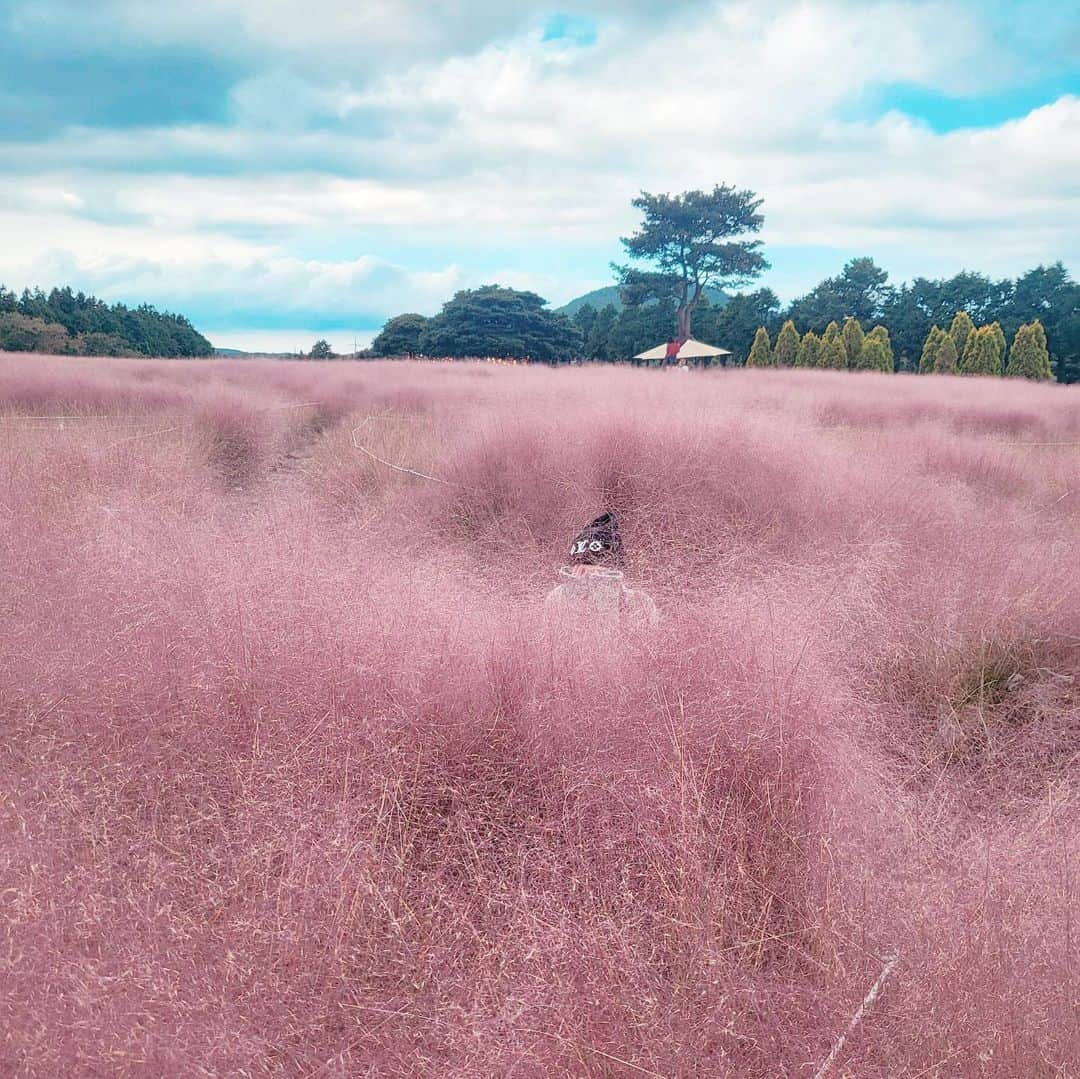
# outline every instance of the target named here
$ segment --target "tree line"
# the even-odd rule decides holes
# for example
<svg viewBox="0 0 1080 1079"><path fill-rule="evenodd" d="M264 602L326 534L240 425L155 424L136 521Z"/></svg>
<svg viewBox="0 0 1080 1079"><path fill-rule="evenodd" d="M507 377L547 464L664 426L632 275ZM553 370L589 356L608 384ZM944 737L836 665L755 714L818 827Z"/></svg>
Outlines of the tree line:
<svg viewBox="0 0 1080 1079"><path fill-rule="evenodd" d="M934 330L952 335L958 371L999 371L1007 353L1003 345L1025 327L1024 340L1031 333L1046 346L1052 373L1062 382L1080 381L1080 288L1061 263L1038 267L1013 280L995 281L968 271L940 281L920 277L895 289L888 285L888 274L867 257L850 261L839 275L826 280L784 308L771 288L733 294L722 306L704 301L693 317L694 337L732 350L734 363L748 363L760 326L776 341L787 321L800 328L798 345L809 332L821 343L832 327L855 326L867 337L877 326L894 371L927 371L924 346ZM583 357L593 360L619 360L666 340L675 319L673 302L617 309L612 305L598 312L585 305L573 317L585 337ZM881 355L874 349L861 358L861 338L856 346L853 328L844 336L845 360L831 354L822 366L885 368ZM953 329L957 317L961 325L978 323L1002 339L995 353L986 336L974 340L980 354L965 356L968 336ZM811 338L799 363L786 359L792 340L788 334L780 351L782 365L816 366ZM950 366L948 347L939 367Z"/></svg>
<svg viewBox="0 0 1080 1079"><path fill-rule="evenodd" d="M372 345L372 355L503 355L557 362L563 360L620 361L670 339L692 337L731 350L735 363L762 362L762 345L751 362L759 328L776 339L783 365L809 365L916 371L926 367L925 347L933 330L949 325L957 370L991 372L1005 364L999 336L1017 341L1008 364L1068 383L1080 379L1080 289L1061 262L1038 267L1015 279L995 280L969 270L939 281L921 277L895 288L871 257L856 258L784 308L771 288L738 293L769 267L754 236L762 227L761 201L754 192L719 183L711 190L658 195L644 192L632 203L643 215L638 231L620 241L633 265L613 265L623 306L581 307L570 321L546 309L540 297L494 286L458 293L433 320L414 312L391 319ZM967 337L958 343L950 322L959 313L988 330L972 339L972 355L966 357ZM931 347L933 369L950 369L950 347L939 357ZM719 287L728 295L725 303L709 304L708 291ZM1045 346L1050 376L1038 352Z"/></svg>
<svg viewBox="0 0 1080 1079"><path fill-rule="evenodd" d="M1060 263L995 287L1000 304L970 304L979 313L1000 315L978 327L966 307L944 315L948 302L969 300L984 279L970 272L939 283L920 279L897 290L881 289L884 275L867 259L851 261L840 275L783 309L770 288L732 295L721 305L702 298L694 315L695 337L731 349L733 364L866 370L1012 375L1044 379L1077 380L1080 376L1080 291ZM629 304L618 310L612 303L599 310L586 303L571 318L549 311L539 296L493 285L457 293L433 319L412 312L389 319L367 356L509 356L559 363L577 359L598 362L620 362L671 337L678 305L674 299ZM851 307L871 317L839 313ZM1007 349L1006 324L1011 331L1012 347ZM1047 322L1056 329L1056 342L1047 329ZM805 327L800 334L795 315Z"/></svg>
<svg viewBox="0 0 1080 1079"><path fill-rule="evenodd" d="M924 343L918 366L919 373L1022 377L1035 380L1053 380L1053 375L1045 330L1038 318L1018 328L1006 361L1006 338L999 321L978 328L966 311L960 311L954 317L948 330L933 325ZM820 338L812 329L800 335L792 318L784 322L773 344L767 328L761 325L756 332L746 362L747 367L816 367L830 369L873 370L890 373L896 370L896 360L888 329L879 323L867 334L855 317L849 315L841 329L836 320L830 322Z"/></svg>
<svg viewBox="0 0 1080 1079"><path fill-rule="evenodd" d="M119 303L110 305L99 299L66 287L53 289L46 294L42 289L24 290L20 296L0 285L0 350L56 354L183 357L212 356L213 346L181 315L159 311L146 303L133 308Z"/></svg>

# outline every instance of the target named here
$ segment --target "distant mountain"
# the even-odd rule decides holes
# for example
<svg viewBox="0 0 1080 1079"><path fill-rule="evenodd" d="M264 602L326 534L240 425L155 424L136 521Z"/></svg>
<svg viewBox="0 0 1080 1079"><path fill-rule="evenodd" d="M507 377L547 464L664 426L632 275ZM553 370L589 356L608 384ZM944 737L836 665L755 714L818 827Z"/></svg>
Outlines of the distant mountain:
<svg viewBox="0 0 1080 1079"><path fill-rule="evenodd" d="M556 309L556 313L561 313L571 317L585 304L589 304L599 310L611 303L618 309L623 308L617 284L594 290L576 298ZM705 291L710 303L716 306L724 306L727 302L727 295L719 289L709 288Z"/></svg>

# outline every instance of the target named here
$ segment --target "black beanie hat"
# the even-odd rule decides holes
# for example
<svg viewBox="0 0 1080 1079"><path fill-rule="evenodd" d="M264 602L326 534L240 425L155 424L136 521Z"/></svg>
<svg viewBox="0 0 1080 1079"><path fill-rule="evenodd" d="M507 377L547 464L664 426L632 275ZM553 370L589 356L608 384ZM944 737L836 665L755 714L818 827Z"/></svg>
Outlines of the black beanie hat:
<svg viewBox="0 0 1080 1079"><path fill-rule="evenodd" d="M572 564L595 565L610 565L620 563L622 554L622 543L616 518L614 514L607 512L593 520L580 532L571 545L569 559Z"/></svg>

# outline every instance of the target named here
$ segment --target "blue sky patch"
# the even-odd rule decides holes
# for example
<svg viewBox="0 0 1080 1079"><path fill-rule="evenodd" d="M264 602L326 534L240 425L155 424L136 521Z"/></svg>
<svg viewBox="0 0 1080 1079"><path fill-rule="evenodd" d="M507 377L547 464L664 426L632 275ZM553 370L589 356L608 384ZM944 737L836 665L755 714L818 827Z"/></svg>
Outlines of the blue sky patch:
<svg viewBox="0 0 1080 1079"><path fill-rule="evenodd" d="M544 25L542 42L556 42L583 47L595 44L597 40L597 24L590 17L564 13L556 13L548 17Z"/></svg>
<svg viewBox="0 0 1080 1079"><path fill-rule="evenodd" d="M866 120L895 110L923 123L937 134L963 129L996 127L1005 122L1022 118L1035 109L1051 103L1068 94L1080 97L1080 74L1069 74L996 93L965 97L952 97L917 85L898 83L878 88L870 100L865 100L848 111L848 118Z"/></svg>

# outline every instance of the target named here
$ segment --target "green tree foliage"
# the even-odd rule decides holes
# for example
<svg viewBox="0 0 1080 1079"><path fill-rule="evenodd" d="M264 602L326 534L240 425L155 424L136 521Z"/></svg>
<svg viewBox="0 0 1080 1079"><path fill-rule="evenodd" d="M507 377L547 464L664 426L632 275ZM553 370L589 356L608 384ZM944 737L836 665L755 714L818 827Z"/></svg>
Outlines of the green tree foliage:
<svg viewBox="0 0 1080 1079"><path fill-rule="evenodd" d="M631 261L651 264L657 269L645 271L626 265L612 265L621 285L624 303L634 307L649 299L673 301L676 312L675 332L681 337L690 337L693 315L704 299L707 287L738 287L756 278L769 265L760 253L761 241L737 238L760 231L764 218L759 212L761 201L753 192L719 184L711 191L692 190L679 195L642 193L631 205L642 212L644 220L636 233L621 240Z"/></svg>
<svg viewBox="0 0 1080 1079"><path fill-rule="evenodd" d="M610 345L613 332L620 317L620 311L610 302L597 312L584 339L584 356L589 359L603 361L619 358L617 354L612 352ZM633 355L650 346L643 344L628 354Z"/></svg>
<svg viewBox="0 0 1080 1079"><path fill-rule="evenodd" d="M892 292L888 284L888 274L874 263L873 258L863 257L849 261L838 276L824 280L805 296L793 302L787 312L787 317L820 333L830 321L840 321L850 316L862 322L870 322L880 318Z"/></svg>
<svg viewBox="0 0 1080 1079"><path fill-rule="evenodd" d="M965 272L948 279L934 281L919 277L897 290L885 304L883 321L889 326L898 350L902 369L910 367L921 343L935 324L944 326L957 311L966 311L977 325L999 321L1007 337L1013 337L1020 325L1038 318L1044 324L1053 367L1060 381L1077 381L1080 377L1080 285L1073 281L1064 266L1059 262L1049 266L1039 266L1015 280L994 281L981 274Z"/></svg>
<svg viewBox="0 0 1080 1079"><path fill-rule="evenodd" d="M587 340L596 322L598 315L598 311L595 306L590 303L585 303L570 316L572 322L582 335L583 341Z"/></svg>
<svg viewBox="0 0 1080 1079"><path fill-rule="evenodd" d="M548 310L544 299L534 293L490 285L475 289L459 291L429 323L419 339L420 351L430 356L445 357L490 356L525 358L545 362L563 362L579 354L582 346L582 334L566 316Z"/></svg>
<svg viewBox="0 0 1080 1079"><path fill-rule="evenodd" d="M370 351L379 356L405 356L417 354L420 350L420 340L430 321L427 317L416 313L404 313L388 320L379 334L373 340Z"/></svg>
<svg viewBox="0 0 1080 1079"><path fill-rule="evenodd" d="M843 337L834 321L827 330L823 339L818 361L818 367L828 369L841 370L848 367L848 357Z"/></svg>
<svg viewBox="0 0 1080 1079"><path fill-rule="evenodd" d="M841 333L844 339L846 351L852 366L856 366L864 342L865 334L859 321L850 315L844 322Z"/></svg>
<svg viewBox="0 0 1080 1079"><path fill-rule="evenodd" d="M773 357L774 365L782 367L791 367L795 366L800 345L800 339L794 323L790 319L785 321L777 337Z"/></svg>
<svg viewBox="0 0 1080 1079"><path fill-rule="evenodd" d="M956 374L958 370L958 360L955 342L950 334L944 333L936 350L934 357L932 371L936 374Z"/></svg>
<svg viewBox="0 0 1080 1079"><path fill-rule="evenodd" d="M888 329L883 325L877 324L866 337L876 338L882 342L888 363L887 370L894 371L896 362L891 340Z"/></svg>
<svg viewBox="0 0 1080 1079"><path fill-rule="evenodd" d="M937 354L947 333L935 324L928 333L922 349L918 371L922 374L934 373Z"/></svg>
<svg viewBox="0 0 1080 1079"><path fill-rule="evenodd" d="M1009 354L1009 360L1005 374L1009 377L1020 377L1036 380L1053 380L1053 376L1045 331L1039 319L1034 321L1019 327Z"/></svg>
<svg viewBox="0 0 1080 1079"><path fill-rule="evenodd" d="M999 372L1003 370L1007 346L1005 334L999 322L995 321L987 328L994 343L995 353Z"/></svg>
<svg viewBox="0 0 1080 1079"><path fill-rule="evenodd" d="M704 316L701 337L705 341L730 350L734 355L735 362L744 363L748 357L759 326L764 326L772 333L777 329L777 316L780 305L779 299L771 289L765 288L748 293L739 293L732 296L724 306L704 310L698 314Z"/></svg>
<svg viewBox="0 0 1080 1079"><path fill-rule="evenodd" d="M1039 266L1016 280L1007 310L993 315L1000 318L1006 333L1014 333L1020 325L1037 319L1045 329L1053 369L1059 381L1074 382L1080 380L1080 284L1074 282L1061 262L1048 266Z"/></svg>
<svg viewBox="0 0 1080 1079"><path fill-rule="evenodd" d="M333 358L334 354L328 342L324 339L319 339L312 347L308 355L312 360L325 360Z"/></svg>
<svg viewBox="0 0 1080 1079"><path fill-rule="evenodd" d="M892 373L893 369L893 362L886 344L880 336L868 335L865 338L853 365L857 370L873 370Z"/></svg>
<svg viewBox="0 0 1080 1079"><path fill-rule="evenodd" d="M41 318L28 316L17 312L2 312L0 316L0 350L54 354L76 354L77 339L70 336L63 326L55 322L48 322Z"/></svg>
<svg viewBox="0 0 1080 1079"><path fill-rule="evenodd" d="M54 289L46 295L41 289L25 290L18 298L0 285L0 312L9 315L16 314L60 328L49 333L50 350L79 354L103 354L102 349L109 349L109 354L161 356L208 356L214 351L210 342L195 330L184 316L160 312L148 304L130 308L122 304L109 305L92 296L66 288ZM24 352L19 342L25 340L25 330L12 330L9 323L9 330L0 339L0 348Z"/></svg>
<svg viewBox="0 0 1080 1079"><path fill-rule="evenodd" d="M1007 280L995 282L980 274L963 271L952 278L935 281L920 277L894 291L883 306L882 322L889 326L900 360L900 369L912 369L932 326L949 324L957 311L964 310L977 321L985 322L1004 309L1011 295L1012 283Z"/></svg>
<svg viewBox="0 0 1080 1079"><path fill-rule="evenodd" d="M608 358L615 360L626 360L670 338L675 312L674 301L668 300L659 303L638 305L626 308L619 314L609 333L607 343Z"/></svg>
<svg viewBox="0 0 1080 1079"><path fill-rule="evenodd" d="M992 327L988 326L979 328L967 338L964 353L960 363L960 373L967 375L985 375L998 376L1002 374L1001 358L996 337Z"/></svg>
<svg viewBox="0 0 1080 1079"><path fill-rule="evenodd" d="M746 367L762 367L775 366L775 359L770 344L769 331L762 325L756 332L753 343L746 361Z"/></svg>
<svg viewBox="0 0 1080 1079"><path fill-rule="evenodd" d="M821 343L820 338L812 331L807 331L802 337L796 359L796 367L814 367L818 366Z"/></svg>
<svg viewBox="0 0 1080 1079"><path fill-rule="evenodd" d="M963 358L968 339L975 332L975 325L970 315L966 311L962 310L956 313L949 328L949 333L953 340L958 358Z"/></svg>

